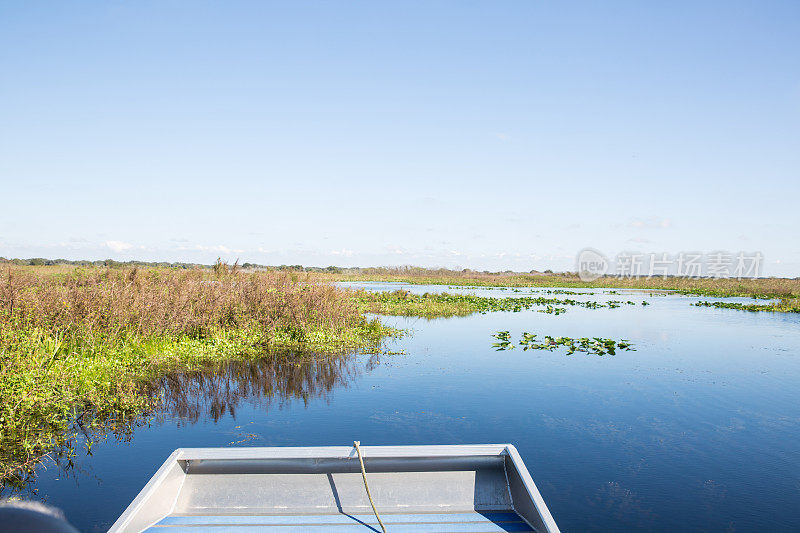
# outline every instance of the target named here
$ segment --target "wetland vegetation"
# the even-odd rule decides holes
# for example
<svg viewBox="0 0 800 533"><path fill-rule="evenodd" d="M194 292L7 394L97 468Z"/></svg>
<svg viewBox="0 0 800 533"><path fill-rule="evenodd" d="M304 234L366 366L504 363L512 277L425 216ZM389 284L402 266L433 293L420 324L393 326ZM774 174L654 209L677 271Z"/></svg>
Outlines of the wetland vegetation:
<svg viewBox="0 0 800 533"><path fill-rule="evenodd" d="M736 297L783 300L782 305L789 308L800 306L800 278L729 278L662 276L644 277L623 277L607 275L590 282L583 281L574 272L495 272L470 270L431 269L411 266L362 268L356 267L305 267L301 265L279 265L275 266L243 263L240 269L245 272L279 272L288 273L310 281L375 282L399 282L413 284L447 285L455 287L473 286L478 287L492 287L513 292L514 288L537 287L549 288L544 292L554 294L581 294L567 289L622 289L667 290L685 294L719 298ZM0 259L0 263L22 266L47 266L47 270L60 269L65 272L77 267L146 268L208 269L214 266L189 263L146 262L136 261L121 262L112 260L92 261L72 261L61 259Z"/></svg>
<svg viewBox="0 0 800 533"><path fill-rule="evenodd" d="M773 302L761 304L698 301L692 305L753 311L800 312L798 280L689 280L675 279L625 280L607 277L589 284L567 275L462 272L418 269L319 269L309 272L301 268L242 268L218 263L209 269L186 265L167 267L144 267L113 264L78 266L61 264L3 265L0 273L0 476L5 483L21 485L44 456L62 454L69 462L72 445L81 434L89 445L100 435L111 432L124 435L163 398L152 392L152 385L167 376L186 375L224 362L255 360L268 355L290 361L309 353L380 352L383 340L401 333L385 326L368 314L434 318L532 310L560 316L573 307L605 310L648 303L625 300L596 301L571 298L585 293L573 290L596 286L611 287L605 293L616 294L615 288L668 289L686 294L774 298ZM525 333L516 345L524 350L565 348L568 354L584 352L600 355L631 349L629 341L598 338L543 337ZM328 282L374 280L447 285L459 289L475 286L506 292L495 297L448 293L415 294L402 290L379 292L339 289ZM540 291L548 296L516 296L522 287L557 286ZM499 333L496 349L512 349L515 345L505 332Z"/></svg>
<svg viewBox="0 0 800 533"><path fill-rule="evenodd" d="M6 266L0 273L0 477L7 483L22 483L42 457L54 450L67 450L80 432L89 437L94 430L125 431L131 419L153 408L156 399L147 393L147 384L171 371L190 371L220 360L257 358L279 349L330 353L379 350L381 340L397 332L363 316L349 295L327 284L301 283L294 274L274 272L243 274L221 263L213 270L77 268L52 270Z"/></svg>
<svg viewBox="0 0 800 533"><path fill-rule="evenodd" d="M524 351L531 350L545 350L552 351L559 347L567 348L566 354L571 355L577 352L591 353L597 355L615 355L617 350L635 350L629 340L623 339L618 341L597 337L588 338L554 337L547 334L541 342L537 340L537 335L526 332L522 333L517 345L514 344L509 331L500 331L492 336L498 341L491 345L498 351L514 349L518 344Z"/></svg>
<svg viewBox="0 0 800 533"><path fill-rule="evenodd" d="M719 309L733 309L754 312L775 312L800 313L800 299L783 299L767 304L751 304L735 302L715 301L717 302L701 301L696 302L692 305L700 307L711 307Z"/></svg>
<svg viewBox="0 0 800 533"><path fill-rule="evenodd" d="M470 286L483 287L505 287L509 288L536 287L590 289L599 288L618 289L668 290L684 294L718 298L739 297L777 300L777 305L754 310L785 312L798 312L800 308L800 278L735 278L643 277L637 278L605 276L590 282L583 281L574 273L551 273L481 272L467 269L458 271L443 269L428 269L412 267L378 268L344 269L309 273L316 279L356 282L370 281L399 282L411 284L434 284L458 287Z"/></svg>
<svg viewBox="0 0 800 533"><path fill-rule="evenodd" d="M361 309L366 312L384 315L405 316L414 316L428 318L433 318L469 315L475 313L483 313L503 311L518 312L538 306L543 306L540 312L558 315L566 312L566 306L575 306L589 309L616 308L625 305L637 305L633 302L612 300L606 302L588 301L565 298L556 298L528 296L493 298L466 294L434 293L415 294L401 289L394 291L377 292L359 291L356 294Z"/></svg>

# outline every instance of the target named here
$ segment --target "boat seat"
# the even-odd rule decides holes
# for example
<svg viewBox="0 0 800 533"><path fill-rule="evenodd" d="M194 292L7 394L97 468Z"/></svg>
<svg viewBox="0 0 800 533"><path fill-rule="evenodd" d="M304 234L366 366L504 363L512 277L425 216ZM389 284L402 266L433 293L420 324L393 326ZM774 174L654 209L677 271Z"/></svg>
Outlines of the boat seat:
<svg viewBox="0 0 800 533"><path fill-rule="evenodd" d="M148 533L218 533L222 532L241 533L249 532L294 533L309 531L330 531L338 533L364 533L369 531L382 533L374 514L339 514L296 515L169 515L148 529ZM515 512L497 512L429 513L407 514L381 514L381 518L390 533L443 533L447 532L460 533L529 532L534 531Z"/></svg>

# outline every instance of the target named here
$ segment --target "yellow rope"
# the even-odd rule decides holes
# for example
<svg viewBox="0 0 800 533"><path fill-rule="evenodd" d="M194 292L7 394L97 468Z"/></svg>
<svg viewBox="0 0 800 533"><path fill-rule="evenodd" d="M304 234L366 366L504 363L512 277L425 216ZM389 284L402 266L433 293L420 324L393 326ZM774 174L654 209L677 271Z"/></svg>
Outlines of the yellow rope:
<svg viewBox="0 0 800 533"><path fill-rule="evenodd" d="M359 446L361 441L354 441L354 446L357 452L360 463L362 477L364 482L365 489L374 514L379 523L383 533L388 533L379 515L371 495L367 481L365 469L363 460Z"/></svg>

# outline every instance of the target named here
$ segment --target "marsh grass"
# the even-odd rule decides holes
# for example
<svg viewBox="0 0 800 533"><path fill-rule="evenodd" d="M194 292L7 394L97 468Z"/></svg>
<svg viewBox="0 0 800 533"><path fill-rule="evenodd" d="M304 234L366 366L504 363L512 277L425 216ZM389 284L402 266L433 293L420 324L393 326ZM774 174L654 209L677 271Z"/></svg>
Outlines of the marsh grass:
<svg viewBox="0 0 800 533"><path fill-rule="evenodd" d="M443 269L427 269L412 267L393 268L368 268L338 273L317 273L311 274L315 279L352 282L365 281L400 282L412 284L434 284L455 286L510 287L545 287L670 290L686 294L714 297L747 297L763 299L778 299L784 301L777 311L800 307L800 279L774 278L737 279L731 278L694 278L680 277L626 278L606 276L592 282L583 282L576 274L570 273L551 274L502 272L498 273L479 272L470 270L458 271Z"/></svg>
<svg viewBox="0 0 800 533"><path fill-rule="evenodd" d="M213 270L73 268L50 271L35 268L5 267L0 274L0 475L4 483L22 485L41 458L50 452L70 460L70 446L81 433L90 444L95 432L127 432L138 415L154 407L155 398L147 394L147 383L169 372L199 368L213 361L260 357L274 349L292 349L327 353L377 349L382 339L393 332L376 321L364 318L350 295L329 285L299 281L295 273L242 273L221 263Z"/></svg>
<svg viewBox="0 0 800 533"><path fill-rule="evenodd" d="M387 292L353 291L360 308L364 312L382 315L419 317L429 319L471 315L480 311L480 307L477 303L475 297L443 293L439 294L426 293L421 295L414 294L404 290Z"/></svg>
<svg viewBox="0 0 800 533"><path fill-rule="evenodd" d="M622 305L635 305L634 302L610 301L606 302L586 301L567 298L536 297L530 296L493 298L466 294L434 293L415 294L402 290L387 292L353 291L362 311L384 315L409 316L421 317L430 319L457 316L464 316L477 313L502 312L518 312L540 306L544 307L540 312L557 315L567 312L565 306L583 307L588 309L616 308Z"/></svg>

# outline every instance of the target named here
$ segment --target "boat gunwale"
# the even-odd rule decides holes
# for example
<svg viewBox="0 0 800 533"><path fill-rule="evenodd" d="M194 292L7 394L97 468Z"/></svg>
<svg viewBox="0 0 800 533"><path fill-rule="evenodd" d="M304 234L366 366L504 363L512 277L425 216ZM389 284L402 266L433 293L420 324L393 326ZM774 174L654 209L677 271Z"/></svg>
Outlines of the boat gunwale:
<svg viewBox="0 0 800 533"><path fill-rule="evenodd" d="M305 458L346 459L358 458L354 446L322 446L320 447L254 447L232 448L178 448L174 453L178 461L207 460L266 459L301 459ZM482 445L425 445L393 446L361 446L363 457L438 457L500 456L508 454L510 444L486 444Z"/></svg>
<svg viewBox="0 0 800 533"><path fill-rule="evenodd" d="M232 448L178 448L169 456L111 527L108 532L123 532L137 515L155 490L163 483L176 465L183 470L185 479L187 468L192 461L280 459L357 459L355 447L349 446L322 446L320 447L254 447ZM479 444L475 445L414 445L362 446L361 450L364 458L414 458L504 456L513 464L532 503L548 533L560 533L558 527L516 448L511 444Z"/></svg>

